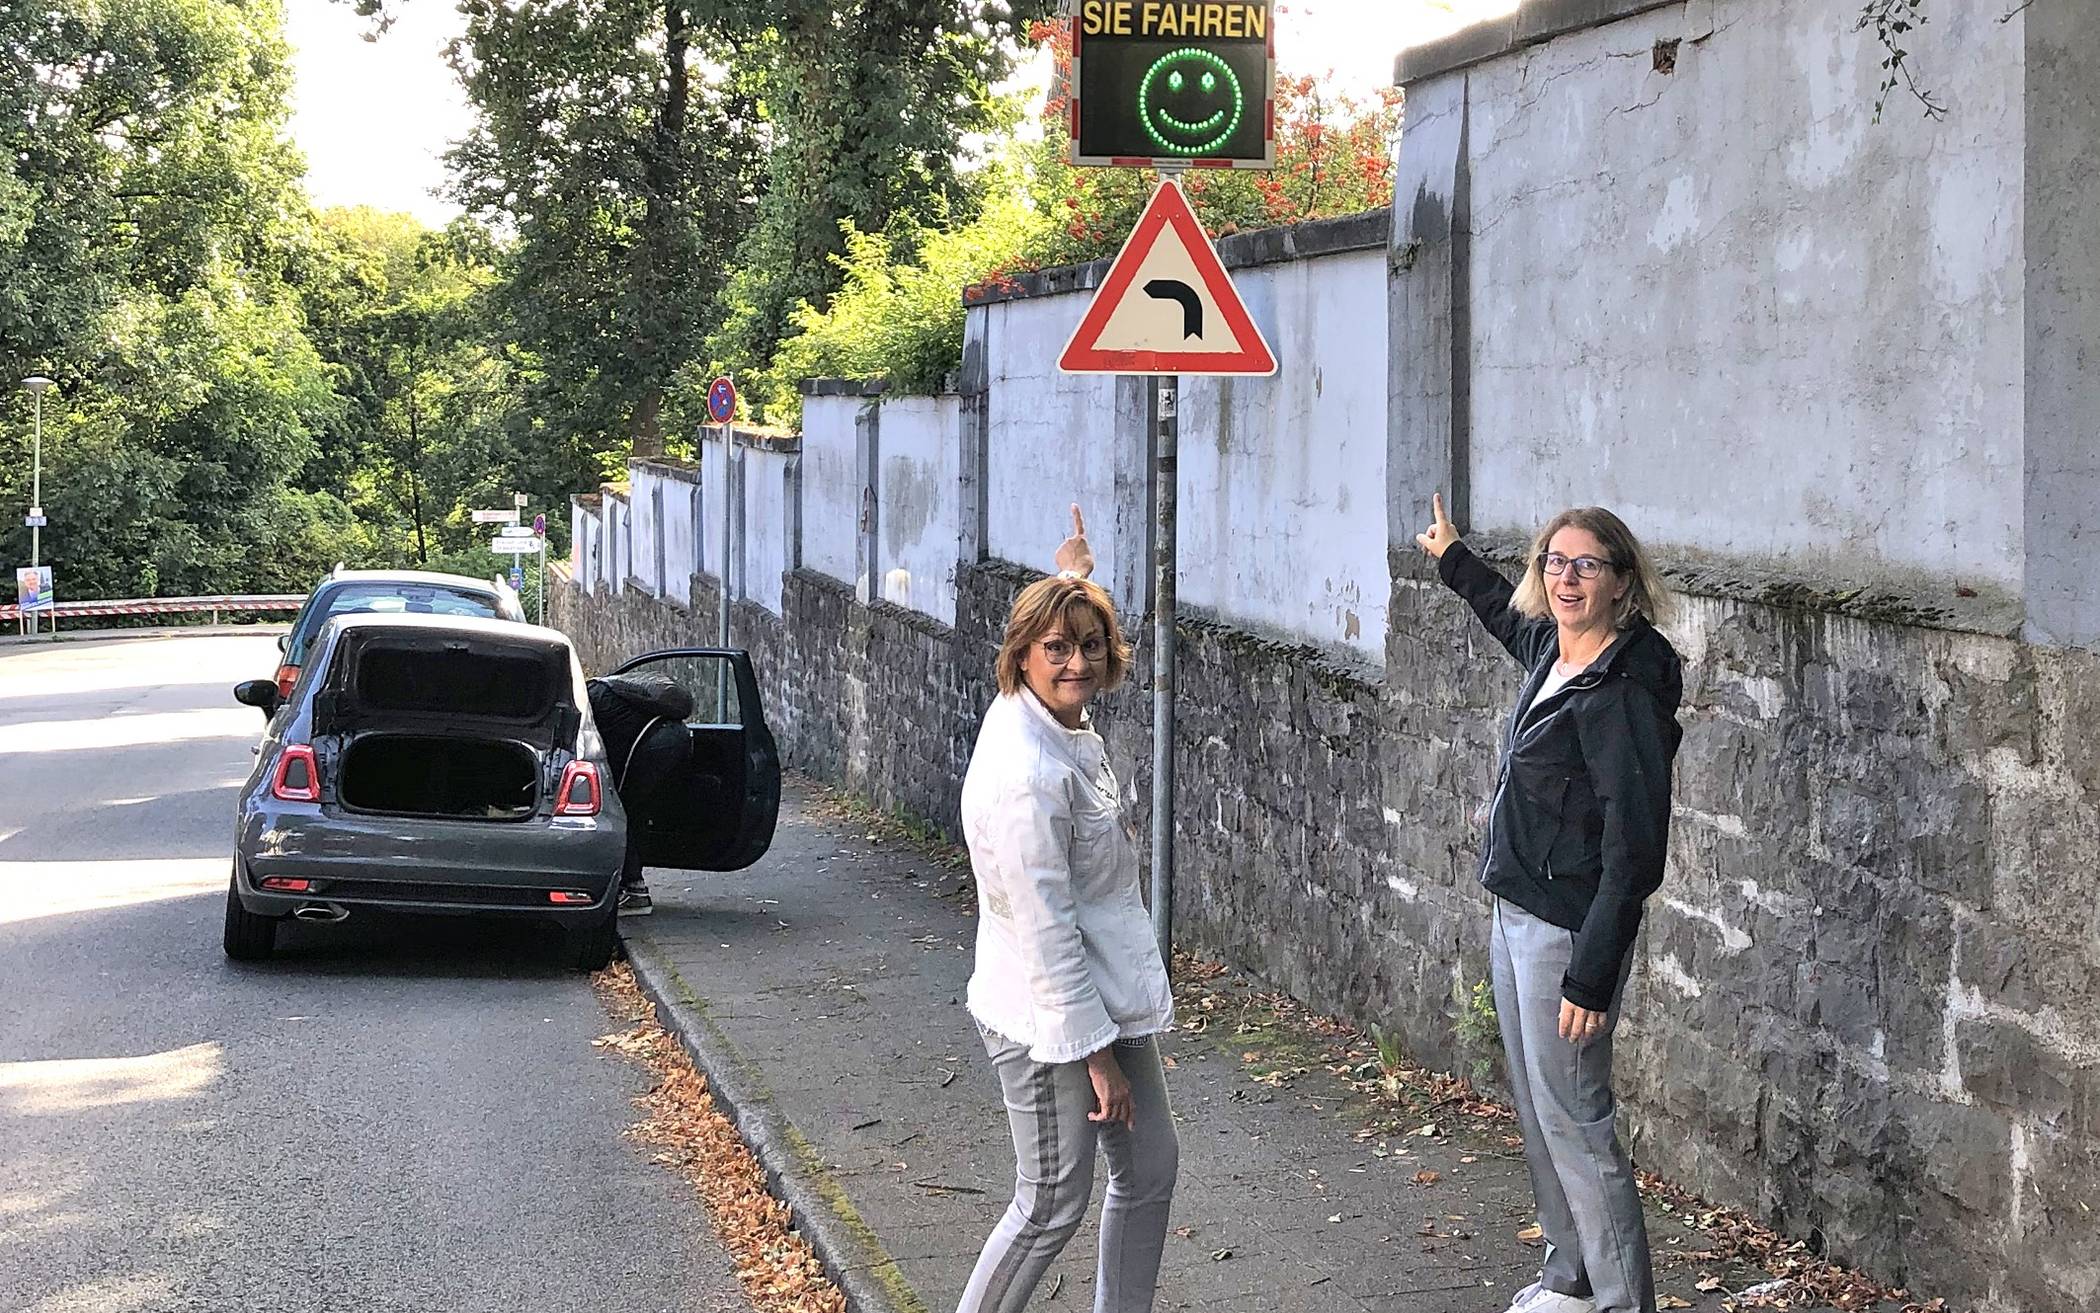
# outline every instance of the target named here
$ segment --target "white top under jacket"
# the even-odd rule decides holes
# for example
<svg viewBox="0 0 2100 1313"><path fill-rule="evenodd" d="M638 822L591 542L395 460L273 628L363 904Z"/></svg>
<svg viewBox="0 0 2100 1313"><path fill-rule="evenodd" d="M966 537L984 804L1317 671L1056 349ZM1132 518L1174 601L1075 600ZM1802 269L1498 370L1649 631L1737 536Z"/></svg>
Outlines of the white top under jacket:
<svg viewBox="0 0 2100 1313"><path fill-rule="evenodd" d="M1000 695L986 713L965 779L960 810L977 886L979 913L975 968L966 993L969 1011L981 1024L1026 1046L1037 1063L1059 1063L1082 1059L1115 1041L1159 1033L1171 1025L1174 1001L1141 892L1138 858L1103 742L1090 726L1066 730L1025 687L1013 695Z"/></svg>

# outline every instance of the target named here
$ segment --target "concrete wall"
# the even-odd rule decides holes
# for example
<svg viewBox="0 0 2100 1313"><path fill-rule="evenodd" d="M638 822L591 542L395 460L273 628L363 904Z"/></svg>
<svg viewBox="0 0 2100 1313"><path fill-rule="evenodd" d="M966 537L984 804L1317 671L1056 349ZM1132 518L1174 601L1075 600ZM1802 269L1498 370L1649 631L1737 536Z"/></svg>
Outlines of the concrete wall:
<svg viewBox="0 0 2100 1313"><path fill-rule="evenodd" d="M1088 533L1100 579L1115 579L1125 556L1143 556L1143 537L1130 537L1111 512L1117 500L1118 381L1111 377L1060 374L1056 364L1087 303L1079 294L1010 300L970 310L970 316L985 320L979 329L990 361L989 429L991 445L985 478L987 553L994 558L1049 566L1056 548L1070 532L1069 504L1076 502L1094 511Z"/></svg>
<svg viewBox="0 0 2100 1313"><path fill-rule="evenodd" d="M856 466L855 421L865 402L858 396L806 396L803 411L803 565L852 585L856 580L861 485Z"/></svg>
<svg viewBox="0 0 2100 1313"><path fill-rule="evenodd" d="M701 474L697 466L660 459L629 462L629 497L634 519L636 548L630 577L640 582L646 592L687 602L691 575L698 567Z"/></svg>
<svg viewBox="0 0 2100 1313"><path fill-rule="evenodd" d="M1422 196L1424 167L1467 188L1462 352L1468 357L1470 528L1519 532L1563 504L1607 503L1659 545L1896 581L1946 598L1958 587L2016 596L2023 582L2022 375L2022 28L1992 5L1942 4L1905 42L1951 113L1928 122L1898 89L1884 123L1872 122L1880 48L1818 0L1719 0L1657 8L1410 82L1403 170Z"/></svg>
<svg viewBox="0 0 2100 1313"><path fill-rule="evenodd" d="M1179 424L1181 597L1221 618L1383 663L1387 602L1385 469L1387 396L1385 250L1373 248L1328 258L1267 265L1238 273L1234 280L1269 340L1290 343L1290 364L1271 379L1188 379L1183 382Z"/></svg>
<svg viewBox="0 0 2100 1313"><path fill-rule="evenodd" d="M954 394L940 397L896 397L882 401L879 486L881 595L885 600L951 625L955 617L955 582L959 525L963 510L960 494L960 400Z"/></svg>
<svg viewBox="0 0 2100 1313"><path fill-rule="evenodd" d="M775 445L747 444L741 453L744 538L736 594L775 615L782 614L783 577L792 567L800 528L795 485L799 477L800 453Z"/></svg>

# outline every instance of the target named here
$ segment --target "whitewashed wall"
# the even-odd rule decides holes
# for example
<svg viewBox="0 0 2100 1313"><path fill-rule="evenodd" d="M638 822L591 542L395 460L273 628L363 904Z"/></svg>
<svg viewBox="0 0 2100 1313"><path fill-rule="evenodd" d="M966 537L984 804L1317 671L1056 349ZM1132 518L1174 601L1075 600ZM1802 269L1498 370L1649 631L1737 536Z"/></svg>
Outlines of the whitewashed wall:
<svg viewBox="0 0 2100 1313"><path fill-rule="evenodd" d="M1068 506L1075 501L1092 510L1088 537L1096 557L1096 578L1116 579L1119 555L1144 545L1118 543L1111 509L1115 498L1115 378L1059 373L1057 360L1085 308L1089 293L1006 301L971 310L986 319L982 327L990 368L987 489L987 550L994 557L1045 570L1070 529Z"/></svg>
<svg viewBox="0 0 2100 1313"><path fill-rule="evenodd" d="M690 576L698 566L696 540L698 469L681 463L656 460L629 462L630 495L635 526L635 560L632 574L654 595L671 597L683 603L690 601Z"/></svg>
<svg viewBox="0 0 2100 1313"><path fill-rule="evenodd" d="M879 439L880 471L878 533L883 598L951 625L954 621L958 531L961 516L959 398L951 396L884 399L880 414Z"/></svg>
<svg viewBox="0 0 2100 1313"><path fill-rule="evenodd" d="M1931 7L1932 88L1954 111L1931 122L1897 90L1885 122L1873 120L1881 49L1820 0L1728 0L1656 9L1410 85L1401 163L1403 192L1422 152L1447 149L1464 114L1471 217L1470 329L1473 528L1525 530L1564 504L1607 503L1660 545L1825 565L1852 579L1887 570L1942 581L2018 588L2022 576L2023 210L2022 24L1999 21L2015 4L1951 3ZM1682 39L1673 68L1658 72L1653 49Z"/></svg>
<svg viewBox="0 0 2100 1313"><path fill-rule="evenodd" d="M1267 379L1184 379L1179 429L1181 597L1226 618L1384 663L1389 591L1386 494L1387 408L1385 251L1371 250L1240 270L1234 281L1282 363L1277 375Z"/></svg>
<svg viewBox="0 0 2100 1313"><path fill-rule="evenodd" d="M797 454L750 443L742 448L743 539L743 575L738 581L738 593L778 616L783 610L783 575L791 568L796 509L792 499L799 458Z"/></svg>
<svg viewBox="0 0 2100 1313"><path fill-rule="evenodd" d="M849 584L857 583L857 527L859 522L860 482L857 470L856 419L866 401L858 397L812 396L804 398L802 443L803 535L802 565Z"/></svg>

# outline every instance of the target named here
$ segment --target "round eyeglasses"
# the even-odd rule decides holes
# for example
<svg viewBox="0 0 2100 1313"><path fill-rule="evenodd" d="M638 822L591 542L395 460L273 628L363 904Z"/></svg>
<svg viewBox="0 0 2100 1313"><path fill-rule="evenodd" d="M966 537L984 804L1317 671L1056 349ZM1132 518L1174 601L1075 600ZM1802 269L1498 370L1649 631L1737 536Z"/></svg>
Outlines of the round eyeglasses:
<svg viewBox="0 0 2100 1313"><path fill-rule="evenodd" d="M1096 635L1075 646L1069 640L1058 638L1041 640L1039 645L1044 656L1051 665L1060 668L1068 664L1075 651L1084 656L1090 664L1099 664L1107 653L1107 642L1104 636Z"/></svg>

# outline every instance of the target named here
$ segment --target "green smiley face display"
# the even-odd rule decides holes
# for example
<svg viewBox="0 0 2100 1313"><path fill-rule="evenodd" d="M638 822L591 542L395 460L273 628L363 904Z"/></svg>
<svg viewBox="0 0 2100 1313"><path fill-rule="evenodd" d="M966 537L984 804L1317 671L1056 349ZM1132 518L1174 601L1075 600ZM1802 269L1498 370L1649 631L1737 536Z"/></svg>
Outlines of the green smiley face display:
<svg viewBox="0 0 2100 1313"><path fill-rule="evenodd" d="M1245 114L1245 101L1239 79L1226 61L1210 51L1184 47L1161 57L1150 66L1140 83L1138 94L1139 120L1149 138L1166 153L1192 157L1210 154L1222 148L1238 129Z"/></svg>

